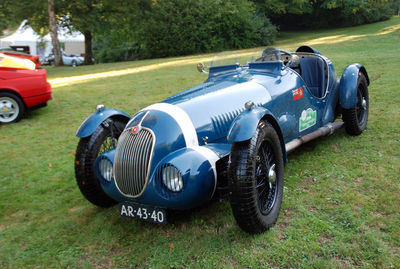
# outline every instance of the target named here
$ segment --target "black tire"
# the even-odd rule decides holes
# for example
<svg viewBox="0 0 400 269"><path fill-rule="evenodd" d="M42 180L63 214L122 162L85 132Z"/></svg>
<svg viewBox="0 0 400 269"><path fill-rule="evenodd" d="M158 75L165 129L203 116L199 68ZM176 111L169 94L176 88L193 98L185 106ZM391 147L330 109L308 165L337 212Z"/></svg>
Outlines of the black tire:
<svg viewBox="0 0 400 269"><path fill-rule="evenodd" d="M95 174L94 169L94 162L99 155L115 147L118 139L126 124L126 122L112 119L107 119L99 126L91 136L80 139L77 147L75 159L75 171L77 183L81 192L87 200L95 205L102 207L108 207L117 203L114 199L110 198L102 189L98 179Z"/></svg>
<svg viewBox="0 0 400 269"><path fill-rule="evenodd" d="M0 123L10 123L17 122L21 119L25 112L25 106L23 102L20 97L12 93L8 92L1 92L0 95Z"/></svg>
<svg viewBox="0 0 400 269"><path fill-rule="evenodd" d="M355 107L350 109L343 109L342 113L346 131L348 134L356 136L361 134L365 129L367 125L369 108L369 103L368 84L366 79L363 73L360 72L357 85L357 101Z"/></svg>
<svg viewBox="0 0 400 269"><path fill-rule="evenodd" d="M230 162L228 170L228 178L230 202L234 216L240 228L249 233L261 233L265 231L275 224L279 214L283 195L284 169L283 155L280 140L275 130L271 124L262 120L258 126L253 138L247 141L233 144L230 158ZM275 172L275 180L270 172Z"/></svg>

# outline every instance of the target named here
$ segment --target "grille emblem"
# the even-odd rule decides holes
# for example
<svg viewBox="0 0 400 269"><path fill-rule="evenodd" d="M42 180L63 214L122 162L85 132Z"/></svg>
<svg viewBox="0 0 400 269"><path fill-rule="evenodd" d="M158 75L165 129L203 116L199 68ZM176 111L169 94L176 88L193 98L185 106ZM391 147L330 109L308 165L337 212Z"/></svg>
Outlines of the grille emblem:
<svg viewBox="0 0 400 269"><path fill-rule="evenodd" d="M139 126L134 126L133 128L132 126L131 132L132 130L132 134L134 134L138 133L139 129L140 129Z"/></svg>

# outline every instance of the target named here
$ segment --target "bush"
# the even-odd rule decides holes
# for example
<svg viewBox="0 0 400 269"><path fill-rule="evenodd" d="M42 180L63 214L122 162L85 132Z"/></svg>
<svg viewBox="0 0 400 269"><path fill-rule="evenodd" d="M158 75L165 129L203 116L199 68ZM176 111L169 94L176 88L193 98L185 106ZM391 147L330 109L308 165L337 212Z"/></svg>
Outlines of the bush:
<svg viewBox="0 0 400 269"><path fill-rule="evenodd" d="M283 29L298 28L313 28L326 27L349 26L364 24L388 19L397 12L395 8L399 6L399 0L318 0L314 1L298 0L278 1L280 0L255 0L258 9L268 15L274 23L280 25Z"/></svg>
<svg viewBox="0 0 400 269"><path fill-rule="evenodd" d="M93 51L96 56L96 60L101 63L124 61L135 60L139 58L140 46L134 41L130 41L127 36L114 35L115 30L101 35L96 35L93 41Z"/></svg>
<svg viewBox="0 0 400 269"><path fill-rule="evenodd" d="M138 37L138 41L141 46L143 57L161 57L190 54L231 49L235 49L266 45L271 44L275 39L277 33L276 29L271 23L265 15L260 15L256 14L253 5L246 0L229 0L225 1L207 0L161 0L154 1L149 10L145 12L145 18L141 23Z"/></svg>

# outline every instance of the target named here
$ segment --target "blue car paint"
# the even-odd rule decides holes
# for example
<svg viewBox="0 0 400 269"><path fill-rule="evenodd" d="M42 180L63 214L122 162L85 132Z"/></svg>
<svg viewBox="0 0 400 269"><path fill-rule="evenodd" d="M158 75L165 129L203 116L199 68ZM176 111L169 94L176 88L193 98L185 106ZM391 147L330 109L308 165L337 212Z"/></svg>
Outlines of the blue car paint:
<svg viewBox="0 0 400 269"><path fill-rule="evenodd" d="M126 113L116 109L105 109L101 111L98 111L89 116L81 125L77 131L76 134L77 137L82 138L87 137L93 134L93 133L102 122L108 118L115 116L120 116L126 118L127 120L131 117Z"/></svg>
<svg viewBox="0 0 400 269"><path fill-rule="evenodd" d="M154 171L157 166L158 166L159 162L169 154L186 146L182 131L179 126L173 118L169 115L160 111L152 110L150 111L145 111L147 115L142 119L141 126L152 130L156 138L153 152L152 157L152 161L150 167L150 171ZM135 121L133 120L127 124L126 129L135 126ZM135 119L136 115L132 118Z"/></svg>
<svg viewBox="0 0 400 269"><path fill-rule="evenodd" d="M311 53L320 54L320 52L314 48L306 45L302 45L304 46L300 46L296 51L297 52L307 52Z"/></svg>
<svg viewBox="0 0 400 269"><path fill-rule="evenodd" d="M315 130L335 120L335 109L339 101L347 104L352 102L355 81L347 79L348 74L339 81L331 61L313 49L315 55L322 58L326 65L327 77L326 94L320 98L313 96L302 78L296 71L284 66L281 62L261 63L251 63L246 66L233 65L210 68L209 77L204 83L167 98L162 102L179 108L188 115L196 131L198 145L213 151L220 159L230 154L232 143L251 139L261 118L267 117L273 122L281 141L285 160L286 160L285 143ZM178 124L174 118L164 112L145 108L132 117L125 129L138 125L152 130L156 138L150 168L148 184L142 195L137 198L129 198L120 193L114 182L99 181L105 192L111 197L120 202L126 201L166 208L181 209L191 208L202 203L212 197L217 179L210 162L195 150L188 147L182 134L182 126ZM172 164L183 173L184 189L176 194L167 190L160 179L160 168L166 164ZM96 112L92 121L85 122L78 132L80 136L92 133L102 121ZM302 113L308 110L314 111L316 115L315 123L304 130L299 129ZM352 64L344 73L353 72L355 67L366 74L365 68L357 64ZM100 158L106 157L113 163L115 149L98 157L96 165ZM297 100L294 99L294 91L302 89L303 97ZM249 101L253 101L255 105L252 110L246 110L244 104ZM98 166L94 165L98 176L102 176L98 172ZM123 112L117 111L121 116Z"/></svg>
<svg viewBox="0 0 400 269"><path fill-rule="evenodd" d="M227 141L230 143L237 142L241 142L249 139L253 136L260 121L265 115L271 115L273 114L263 107L256 107L256 108L244 111L235 119L228 133L227 137Z"/></svg>
<svg viewBox="0 0 400 269"><path fill-rule="evenodd" d="M109 182L105 180L102 176L100 172L99 165L101 159L106 159L112 163L113 164L114 163L115 149L106 152L96 158L94 165L94 169L96 176L97 177L102 188L106 194L115 200L119 201L123 201L127 198L120 192L116 186L114 178Z"/></svg>
<svg viewBox="0 0 400 269"><path fill-rule="evenodd" d="M228 132L234 119L245 110L244 104L250 100L254 100L257 106L261 106L272 100L266 88L255 81L249 79L252 77L244 72L236 72L225 77L221 81L220 78L213 80L213 85L206 88L201 88L186 94L166 99L164 102L177 106L186 112L191 119L198 134L199 144L203 144L203 138L207 136L210 143L217 142L226 143L227 132ZM246 95L243 94L243 87L247 87ZM228 95L230 99L228 103L226 99ZM203 109L208 107L211 109Z"/></svg>
<svg viewBox="0 0 400 269"><path fill-rule="evenodd" d="M357 87L359 75L360 72L363 72L367 79L369 85L369 79L364 67L356 62L355 64L351 64L344 69L340 82L340 104L343 108L348 109L354 108L356 104L357 98Z"/></svg>
<svg viewBox="0 0 400 269"><path fill-rule="evenodd" d="M216 143L211 143L213 144L208 144L203 146L211 150L217 154L220 159L224 157L225 157L230 154L232 146L232 144Z"/></svg>
<svg viewBox="0 0 400 269"><path fill-rule="evenodd" d="M120 193L114 179L110 182L106 181L101 175L99 171L99 163L101 159L106 158L113 164L115 149L108 151L97 158L95 162L95 169L96 175L99 179L102 188L107 195L118 201L132 202L171 209L188 209L202 204L210 199L215 191L216 183L216 179L210 164L204 157L194 150L186 148L180 149L169 154L157 164L150 176L146 189L142 195L135 199L126 197ZM175 166L178 170L183 172L182 175L184 183L184 188L180 191L175 193L170 191L163 185L160 170L164 164L169 164Z"/></svg>

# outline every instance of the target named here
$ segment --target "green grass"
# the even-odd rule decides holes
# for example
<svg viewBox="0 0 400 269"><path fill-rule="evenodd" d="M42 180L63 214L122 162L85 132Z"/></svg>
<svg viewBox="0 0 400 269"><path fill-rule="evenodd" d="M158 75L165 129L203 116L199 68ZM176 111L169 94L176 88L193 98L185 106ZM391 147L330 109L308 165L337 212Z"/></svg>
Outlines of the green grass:
<svg viewBox="0 0 400 269"><path fill-rule="evenodd" d="M349 267L380 268L400 268L400 105L400 17L394 17L388 21L358 27L317 31L282 33L275 46L293 50L300 44L311 44L333 61L339 75L347 64L358 62L365 65L370 77L370 116L367 130L359 137L349 137L342 129L331 136L314 141L300 148L290 155L285 170L285 189L281 213L276 226L264 234L251 236L241 231L235 223L228 201L216 202L183 215L167 225L156 225L119 217L117 207L100 209L87 202L79 192L74 176L74 155L78 139L74 133L83 120L94 111L95 104L103 103L108 107L118 108L131 114L148 105L203 81L206 77L196 71L195 65L182 63L111 78L102 78L53 89L54 97L46 108L32 111L20 123L0 126L0 268L23 268L27 267L50 268L68 267L77 268L137 268L230 267L345 268ZM194 61L211 55L200 55L170 59L161 59L80 67L48 68L48 79L124 69L182 60ZM256 49L236 52L240 53L260 50Z"/></svg>

